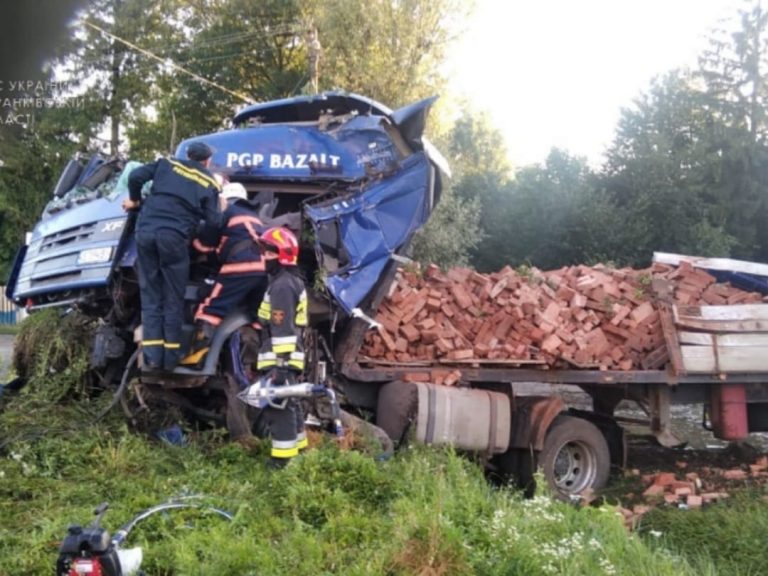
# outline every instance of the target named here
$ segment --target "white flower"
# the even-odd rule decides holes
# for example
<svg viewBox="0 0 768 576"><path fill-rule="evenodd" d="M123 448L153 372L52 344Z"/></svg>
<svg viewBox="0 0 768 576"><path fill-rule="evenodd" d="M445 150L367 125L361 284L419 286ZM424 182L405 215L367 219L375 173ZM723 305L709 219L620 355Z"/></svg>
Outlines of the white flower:
<svg viewBox="0 0 768 576"><path fill-rule="evenodd" d="M660 531L655 530L651 530L647 533L656 538L659 538L662 534L662 532Z"/></svg>
<svg viewBox="0 0 768 576"><path fill-rule="evenodd" d="M599 562L600 566L603 570L604 573L608 576L612 576L616 574L616 568L612 564L607 558L601 558Z"/></svg>

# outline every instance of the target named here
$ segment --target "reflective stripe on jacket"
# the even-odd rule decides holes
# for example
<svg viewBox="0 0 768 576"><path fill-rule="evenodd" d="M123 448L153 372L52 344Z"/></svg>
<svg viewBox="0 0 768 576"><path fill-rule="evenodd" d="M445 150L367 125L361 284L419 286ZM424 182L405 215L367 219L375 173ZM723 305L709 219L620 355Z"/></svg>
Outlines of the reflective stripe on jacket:
<svg viewBox="0 0 768 576"><path fill-rule="evenodd" d="M231 201L224 213L224 223L219 235L219 240L215 250L222 265L219 271L219 275L250 275L256 273L265 273L265 262L258 241L260 236L266 229L251 205L243 201ZM204 254L214 249L197 242L194 246Z"/></svg>
<svg viewBox="0 0 768 576"><path fill-rule="evenodd" d="M140 200L142 186L152 179L152 185L149 196L142 202L136 229L149 231L164 228L176 230L188 238L194 237L200 220L204 220L209 229L216 230L221 226L222 218L218 204L219 185L203 165L190 160L160 159L155 162L144 165L135 169L130 173L128 183L130 200Z"/></svg>
<svg viewBox="0 0 768 576"><path fill-rule="evenodd" d="M257 369L261 370L277 366L286 366L300 371L304 370L304 354L301 341L301 328L307 326L307 294L302 280L286 269L282 269L270 279L270 284L259 308L258 316L268 335L263 344L257 359Z"/></svg>

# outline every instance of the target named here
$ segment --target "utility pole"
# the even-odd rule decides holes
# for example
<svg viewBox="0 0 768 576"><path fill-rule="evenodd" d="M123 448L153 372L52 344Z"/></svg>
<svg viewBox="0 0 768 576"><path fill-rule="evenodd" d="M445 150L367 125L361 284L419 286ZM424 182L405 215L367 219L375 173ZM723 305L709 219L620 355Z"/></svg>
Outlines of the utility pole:
<svg viewBox="0 0 768 576"><path fill-rule="evenodd" d="M318 94L319 88L320 63L322 52L322 47L319 40L317 28L312 24L307 33L307 39L309 55L309 73L310 85L314 94Z"/></svg>

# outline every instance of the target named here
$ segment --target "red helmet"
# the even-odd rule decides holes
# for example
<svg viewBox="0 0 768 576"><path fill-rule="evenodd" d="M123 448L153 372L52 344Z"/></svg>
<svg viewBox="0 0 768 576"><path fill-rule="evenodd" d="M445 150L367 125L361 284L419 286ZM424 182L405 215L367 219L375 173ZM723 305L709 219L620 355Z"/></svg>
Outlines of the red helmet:
<svg viewBox="0 0 768 576"><path fill-rule="evenodd" d="M289 229L282 227L274 227L265 231L261 236L261 241L266 244L276 249L278 254L278 262L283 265L289 266L293 266L297 265L299 246L296 236Z"/></svg>

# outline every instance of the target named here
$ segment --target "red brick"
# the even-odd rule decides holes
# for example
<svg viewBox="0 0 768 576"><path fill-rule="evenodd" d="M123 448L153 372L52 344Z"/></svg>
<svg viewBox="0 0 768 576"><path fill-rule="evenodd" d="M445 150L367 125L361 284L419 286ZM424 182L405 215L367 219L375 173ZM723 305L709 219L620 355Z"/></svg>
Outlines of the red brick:
<svg viewBox="0 0 768 576"><path fill-rule="evenodd" d="M379 333L385 345L390 352L394 352L396 348L395 341L390 335L384 328L380 328Z"/></svg>
<svg viewBox="0 0 768 576"><path fill-rule="evenodd" d="M453 370L445 379L444 384L447 386L452 386L459 382L462 374L459 370Z"/></svg>
<svg viewBox="0 0 768 576"><path fill-rule="evenodd" d="M701 507L703 500L701 496L691 494L687 496L686 503L691 508L697 508Z"/></svg>
<svg viewBox="0 0 768 576"><path fill-rule="evenodd" d="M643 492L643 496L648 497L653 497L662 495L665 491L664 487L660 485L656 484L652 484Z"/></svg>
<svg viewBox="0 0 768 576"><path fill-rule="evenodd" d="M653 305L649 302L644 302L630 313L631 318L636 322L639 323L643 320L649 316L654 313Z"/></svg>
<svg viewBox="0 0 768 576"><path fill-rule="evenodd" d="M474 356L474 351L471 349L463 349L459 350L453 350L447 354L448 359L457 360L472 359Z"/></svg>
<svg viewBox="0 0 768 576"><path fill-rule="evenodd" d="M453 344L448 339L444 338L438 338L435 342L436 347L441 353L445 354L453 350L454 348Z"/></svg>
<svg viewBox="0 0 768 576"><path fill-rule="evenodd" d="M547 322L551 324L556 325L559 323L560 307L557 303L553 302L549 304L541 315L542 318Z"/></svg>
<svg viewBox="0 0 768 576"><path fill-rule="evenodd" d="M400 331L401 333L409 343L413 343L419 340L420 336L420 332L415 326L408 324L400 327Z"/></svg>
<svg viewBox="0 0 768 576"><path fill-rule="evenodd" d="M473 305L473 301L471 297L464 287L457 283L453 283L450 287L450 290L456 302L461 309L466 309Z"/></svg>
<svg viewBox="0 0 768 576"><path fill-rule="evenodd" d="M631 307L623 305L614 305L614 314L610 321L611 325L618 326L624 318L625 318L631 313L632 309Z"/></svg>
<svg viewBox="0 0 768 576"><path fill-rule="evenodd" d="M429 382L433 380L429 372L416 372L414 373L407 373L403 376L403 380L409 382Z"/></svg>
<svg viewBox="0 0 768 576"><path fill-rule="evenodd" d="M654 484L664 487L668 486L672 484L677 481L674 473L670 473L660 472L655 475L654 480Z"/></svg>
<svg viewBox="0 0 768 576"><path fill-rule="evenodd" d="M731 480L745 480L748 476L746 471L739 469L730 469L732 470L727 470L723 472L722 476L726 479Z"/></svg>
<svg viewBox="0 0 768 576"><path fill-rule="evenodd" d="M562 344L562 341L554 334L552 334L543 341L541 345L541 349L549 353L554 354L557 350Z"/></svg>
<svg viewBox="0 0 768 576"><path fill-rule="evenodd" d="M420 323L419 321L418 327L422 330L430 330L431 328L435 327L436 323L434 319L430 317L423 319Z"/></svg>

